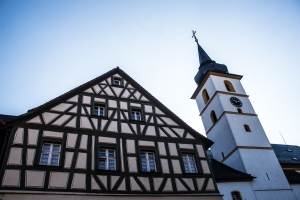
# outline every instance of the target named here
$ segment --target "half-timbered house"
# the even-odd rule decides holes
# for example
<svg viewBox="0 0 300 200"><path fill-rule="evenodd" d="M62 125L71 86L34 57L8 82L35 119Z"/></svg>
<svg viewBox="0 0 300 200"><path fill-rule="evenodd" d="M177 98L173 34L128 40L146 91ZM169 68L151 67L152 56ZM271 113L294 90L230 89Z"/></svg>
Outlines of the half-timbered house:
<svg viewBox="0 0 300 200"><path fill-rule="evenodd" d="M0 192L3 199L35 199L44 198L46 194L48 199L129 199L133 198L140 199L222 199L217 188L207 161L206 150L211 146L213 142L192 129L123 71L117 67L106 73L38 107L30 110L25 114L10 122L8 142L4 151L0 175Z"/></svg>

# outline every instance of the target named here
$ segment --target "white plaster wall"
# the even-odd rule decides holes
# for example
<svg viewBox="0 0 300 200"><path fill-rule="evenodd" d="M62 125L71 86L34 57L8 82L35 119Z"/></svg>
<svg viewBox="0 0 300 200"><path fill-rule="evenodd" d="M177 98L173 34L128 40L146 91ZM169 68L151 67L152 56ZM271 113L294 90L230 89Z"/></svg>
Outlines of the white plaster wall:
<svg viewBox="0 0 300 200"><path fill-rule="evenodd" d="M251 103L248 97L244 97L232 95L220 94L218 94L218 97L222 105L224 110L227 111L233 112L237 112L237 107L233 106L230 101L231 96L232 97L236 97L241 100L242 104L243 104L241 108L240 108L244 114L245 113L255 114L254 108L253 108Z"/></svg>
<svg viewBox="0 0 300 200"><path fill-rule="evenodd" d="M203 90L206 89L208 94L210 98L212 97L216 90L211 79L211 76L210 76L205 83L195 98L197 103L199 111L200 114L202 110L205 106L205 105L202 95Z"/></svg>
<svg viewBox="0 0 300 200"><path fill-rule="evenodd" d="M211 75L210 77L214 85L216 90L221 91L226 91L227 93L227 90L225 86L224 81L227 80L231 82L236 92L234 93L242 94L246 94L246 93L240 81L241 80L229 78L225 77L223 77Z"/></svg>
<svg viewBox="0 0 300 200"><path fill-rule="evenodd" d="M295 195L296 195L297 199L300 200L300 184L291 184L290 186L293 190Z"/></svg>
<svg viewBox="0 0 300 200"><path fill-rule="evenodd" d="M224 164L229 166L232 167L232 168L242 172L247 173L243 163L242 160L240 153L237 149L236 151L227 158L223 163Z"/></svg>
<svg viewBox="0 0 300 200"><path fill-rule="evenodd" d="M255 191L255 192L257 199L258 200L297 200L297 199L292 189L288 190L284 190L262 191Z"/></svg>
<svg viewBox="0 0 300 200"><path fill-rule="evenodd" d="M217 183L217 186L221 195L225 195L223 197L224 200L232 200L231 192L234 191L239 191L241 195L243 200L245 199L250 200L255 200L256 198L250 182L228 182L224 183Z"/></svg>
<svg viewBox="0 0 300 200"><path fill-rule="evenodd" d="M83 200L81 199L90 200L143 200L158 200L156 199L165 200L183 200L181 199L190 200L222 200L222 196L216 193L208 194L209 195L190 196L186 195L182 196L174 195L158 196L134 195L136 196L128 195L111 195L94 193L93 195L79 194L81 193L65 195L67 194L53 194L49 193L45 194L15 194L11 193L11 194L8 193L3 195L3 200L38 200L42 199L51 200Z"/></svg>
<svg viewBox="0 0 300 200"><path fill-rule="evenodd" d="M252 182L253 188L256 190L280 189L291 189L276 156L273 150L250 149L239 149L242 158L247 172L253 176L257 177ZM268 173L268 178L267 176Z"/></svg>
<svg viewBox="0 0 300 200"><path fill-rule="evenodd" d="M257 116L248 116L242 115L228 114L224 114L227 119L231 129L237 145L240 146L246 146L265 147L271 147L270 143ZM246 132L244 127L244 123L245 124L249 125L251 132Z"/></svg>
<svg viewBox="0 0 300 200"><path fill-rule="evenodd" d="M225 156L231 152L236 146L236 145L235 141L231 132L230 125L229 127L228 122L225 116L221 118L207 136L210 140L214 141L214 143L211 148L212 153L215 159L219 161L223 160L221 152L222 153L223 151Z"/></svg>
<svg viewBox="0 0 300 200"><path fill-rule="evenodd" d="M211 120L210 115L211 111L214 110L216 114L217 118L219 118L225 110L226 111L233 112L237 112L237 107L233 106L230 102L230 98L234 96L235 95L217 94L208 107L203 113L201 116L205 130L206 131L210 130L208 129L213 125ZM237 97L242 101L243 105L241 108L243 113L254 114L255 114L255 112L251 104L251 103L247 97ZM238 115L236 116L240 116L242 115Z"/></svg>
<svg viewBox="0 0 300 200"><path fill-rule="evenodd" d="M211 111L214 110L214 111L218 120L220 116L221 116L224 111L223 107L219 100L219 95L215 95L217 96L213 99L212 100L210 104L201 116L204 127L206 132L211 128L213 124L210 115Z"/></svg>

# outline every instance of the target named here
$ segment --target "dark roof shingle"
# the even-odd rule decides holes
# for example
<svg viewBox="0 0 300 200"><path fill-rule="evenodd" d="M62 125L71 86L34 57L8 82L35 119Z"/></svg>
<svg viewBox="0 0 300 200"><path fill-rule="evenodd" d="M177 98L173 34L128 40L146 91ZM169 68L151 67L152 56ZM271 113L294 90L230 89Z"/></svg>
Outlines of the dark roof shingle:
<svg viewBox="0 0 300 200"><path fill-rule="evenodd" d="M300 164L300 147L295 145L291 145L275 144L271 144L278 159L281 165L282 164Z"/></svg>
<svg viewBox="0 0 300 200"><path fill-rule="evenodd" d="M214 159L209 149L207 152L209 164L210 164L214 177L216 181L252 181L254 177L249 174L236 170Z"/></svg>

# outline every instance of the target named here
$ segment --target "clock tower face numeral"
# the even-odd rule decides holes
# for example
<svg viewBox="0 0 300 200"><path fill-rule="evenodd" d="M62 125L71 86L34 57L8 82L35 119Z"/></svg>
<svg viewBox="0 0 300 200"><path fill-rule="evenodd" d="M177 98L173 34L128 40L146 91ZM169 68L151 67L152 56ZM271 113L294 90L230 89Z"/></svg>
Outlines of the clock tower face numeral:
<svg viewBox="0 0 300 200"><path fill-rule="evenodd" d="M230 100L231 104L235 106L236 107L242 107L243 104L242 104L241 100L235 97L231 97Z"/></svg>

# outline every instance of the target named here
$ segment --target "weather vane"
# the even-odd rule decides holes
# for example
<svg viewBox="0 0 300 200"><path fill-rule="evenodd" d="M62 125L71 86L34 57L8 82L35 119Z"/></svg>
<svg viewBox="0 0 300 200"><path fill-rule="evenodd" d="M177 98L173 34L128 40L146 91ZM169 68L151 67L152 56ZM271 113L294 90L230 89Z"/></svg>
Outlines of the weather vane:
<svg viewBox="0 0 300 200"><path fill-rule="evenodd" d="M195 42L199 43L198 42L198 40L196 36L195 35L196 31L192 30L193 35L192 38L195 38Z"/></svg>

